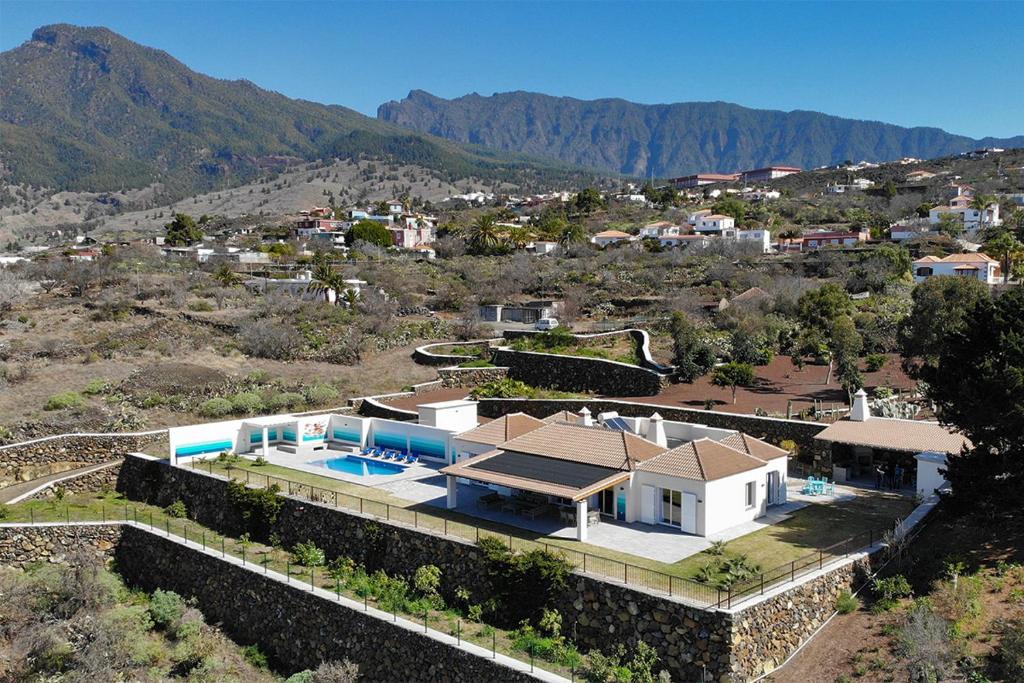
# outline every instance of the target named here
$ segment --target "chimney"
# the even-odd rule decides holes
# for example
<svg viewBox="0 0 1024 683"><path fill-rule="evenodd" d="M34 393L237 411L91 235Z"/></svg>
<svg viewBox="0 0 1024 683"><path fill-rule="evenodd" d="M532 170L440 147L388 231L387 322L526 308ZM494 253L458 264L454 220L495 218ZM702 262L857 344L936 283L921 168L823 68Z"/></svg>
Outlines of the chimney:
<svg viewBox="0 0 1024 683"><path fill-rule="evenodd" d="M850 414L850 421L864 422L871 418L871 414L866 393L863 388L855 392Z"/></svg>
<svg viewBox="0 0 1024 683"><path fill-rule="evenodd" d="M663 447L667 447L667 438L664 425L664 420L660 414L656 412L649 418L646 439L655 443Z"/></svg>
<svg viewBox="0 0 1024 683"><path fill-rule="evenodd" d="M591 416L591 413L588 408L584 406L579 412L579 421L578 423L582 426L586 426L588 427L593 426L593 420Z"/></svg>

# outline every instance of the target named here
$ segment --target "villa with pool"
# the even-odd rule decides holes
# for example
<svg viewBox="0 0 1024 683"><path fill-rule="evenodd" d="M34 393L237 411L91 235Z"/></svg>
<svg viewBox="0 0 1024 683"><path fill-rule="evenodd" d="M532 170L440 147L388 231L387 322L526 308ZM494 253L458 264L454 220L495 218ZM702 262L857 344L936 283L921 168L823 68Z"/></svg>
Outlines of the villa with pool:
<svg viewBox="0 0 1024 683"><path fill-rule="evenodd" d="M737 431L661 419L657 412L648 417L623 417L616 413L562 412L540 419L516 412L491 421L478 419L475 401L462 400L420 405L416 422L338 413L266 416L170 428L170 462L180 466L227 451L250 458L261 457L271 464L382 489L396 496L538 531L593 542L594 529L651 530L699 539L750 532L750 523L767 515L773 506L787 507L787 451Z"/></svg>

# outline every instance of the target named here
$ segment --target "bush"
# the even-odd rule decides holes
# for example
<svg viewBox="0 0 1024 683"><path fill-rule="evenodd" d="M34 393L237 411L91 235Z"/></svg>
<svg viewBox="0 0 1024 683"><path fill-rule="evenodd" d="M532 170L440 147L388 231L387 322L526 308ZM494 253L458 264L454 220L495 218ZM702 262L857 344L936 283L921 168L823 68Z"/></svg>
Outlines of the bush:
<svg viewBox="0 0 1024 683"><path fill-rule="evenodd" d="M271 527L275 523L283 505L283 499L278 495L280 488L276 483L267 488L250 488L237 481L229 481L228 486L228 500L239 512L253 534L259 538L267 538Z"/></svg>
<svg viewBox="0 0 1024 683"><path fill-rule="evenodd" d="M888 361L888 358L883 354L868 354L865 358L867 372L876 372L882 369Z"/></svg>
<svg viewBox="0 0 1024 683"><path fill-rule="evenodd" d="M496 367L494 364L487 360L481 359L474 359L476 360L467 361L462 363L457 367L464 368L483 368Z"/></svg>
<svg viewBox="0 0 1024 683"><path fill-rule="evenodd" d="M222 417L231 414L234 410L232 403L228 399L220 398L213 398L205 401L199 406L197 410L198 414L204 417Z"/></svg>
<svg viewBox="0 0 1024 683"><path fill-rule="evenodd" d="M179 499L178 499L164 509L165 513L170 517L179 519L187 517L187 509L184 503Z"/></svg>
<svg viewBox="0 0 1024 683"><path fill-rule="evenodd" d="M525 620L532 622L538 620L551 605L553 598L567 587L571 566L562 554L540 549L517 553L510 551L503 540L494 536L485 536L478 543L483 555L483 570L491 585L495 587L492 596L493 609L489 609L495 619L507 626L515 626Z"/></svg>
<svg viewBox="0 0 1024 683"><path fill-rule="evenodd" d="M532 398L537 394L536 389L518 380L505 378L484 383L474 387L471 393L471 397L475 399L486 398L512 398L521 397Z"/></svg>
<svg viewBox="0 0 1024 683"><path fill-rule="evenodd" d="M878 610L887 611L893 608L899 599L909 597L912 593L912 589L909 583L905 577L901 575L896 575L883 579L875 579L872 584L872 589L877 597L876 607Z"/></svg>
<svg viewBox="0 0 1024 683"><path fill-rule="evenodd" d="M188 308L194 312L209 312L214 310L213 305L206 300L200 299L189 303Z"/></svg>
<svg viewBox="0 0 1024 683"><path fill-rule="evenodd" d="M291 326L265 319L261 319L242 324L237 337L239 348L249 356L281 360L288 360L296 355L302 344L302 339L298 332Z"/></svg>
<svg viewBox="0 0 1024 683"><path fill-rule="evenodd" d="M275 411L289 410L301 406L305 401L305 397L301 394L294 392L284 392L271 396L267 403L268 408Z"/></svg>
<svg viewBox="0 0 1024 683"><path fill-rule="evenodd" d="M70 391L63 392L50 396L44 404L44 410L51 411L78 408L85 404L85 398L77 392Z"/></svg>
<svg viewBox="0 0 1024 683"><path fill-rule="evenodd" d="M292 554L295 562L301 566L310 567L314 567L323 566L326 562L325 552L317 546L314 542L308 540L304 543L297 543L294 547Z"/></svg>
<svg viewBox="0 0 1024 683"><path fill-rule="evenodd" d="M843 591L838 597L836 601L836 610L841 614L848 614L858 610L860 606L860 602L858 598L847 591Z"/></svg>
<svg viewBox="0 0 1024 683"><path fill-rule="evenodd" d="M111 385L108 380L100 378L96 378L89 381L83 391L84 394L89 395L95 395L104 393L109 390Z"/></svg>
<svg viewBox="0 0 1024 683"><path fill-rule="evenodd" d="M416 571L414 577L414 586L420 593L428 595L435 594L439 591L442 572L436 565L421 565Z"/></svg>
<svg viewBox="0 0 1024 683"><path fill-rule="evenodd" d="M996 653L995 658L1000 674L1008 681L1017 681L1024 680L1024 619L1017 619L1006 624L1003 630L1000 645Z"/></svg>
<svg viewBox="0 0 1024 683"><path fill-rule="evenodd" d="M263 410L263 401L259 394L252 392L241 392L231 396L229 400L232 407L232 412L242 414L252 414L257 413Z"/></svg>
<svg viewBox="0 0 1024 683"><path fill-rule="evenodd" d="M267 656L261 651L257 645L253 644L243 648L242 653L243 656L246 661L253 666L260 669L265 669L269 668L269 664Z"/></svg>
<svg viewBox="0 0 1024 683"><path fill-rule="evenodd" d="M169 631L181 618L185 611L186 607L184 600L176 592L158 589L153 592L149 602L148 613L156 627Z"/></svg>
<svg viewBox="0 0 1024 683"><path fill-rule="evenodd" d="M312 405L321 405L335 400L339 397L340 393L335 387L328 384L317 384L305 390L305 399Z"/></svg>
<svg viewBox="0 0 1024 683"><path fill-rule="evenodd" d="M10 508L5 504L0 504L0 521L6 520L9 516L10 512Z"/></svg>

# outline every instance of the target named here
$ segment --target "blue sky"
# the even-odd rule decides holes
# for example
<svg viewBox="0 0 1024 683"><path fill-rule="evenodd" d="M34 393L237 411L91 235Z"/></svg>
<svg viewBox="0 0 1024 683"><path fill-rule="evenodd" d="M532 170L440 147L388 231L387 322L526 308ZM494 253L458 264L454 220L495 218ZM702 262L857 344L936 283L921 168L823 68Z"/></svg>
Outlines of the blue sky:
<svg viewBox="0 0 1024 683"><path fill-rule="evenodd" d="M420 88L444 97L512 90L527 90L582 98L619 97L643 103L722 100L757 108L804 109L906 125L931 125L974 137L1024 135L1024 52L1024 2L754 2L496 2L125 2L60 2L0 0L0 49L7 50L27 40L35 26L58 22L106 26L140 43L164 49L195 70L223 78L244 78L289 96L348 106L374 116L378 104Z"/></svg>

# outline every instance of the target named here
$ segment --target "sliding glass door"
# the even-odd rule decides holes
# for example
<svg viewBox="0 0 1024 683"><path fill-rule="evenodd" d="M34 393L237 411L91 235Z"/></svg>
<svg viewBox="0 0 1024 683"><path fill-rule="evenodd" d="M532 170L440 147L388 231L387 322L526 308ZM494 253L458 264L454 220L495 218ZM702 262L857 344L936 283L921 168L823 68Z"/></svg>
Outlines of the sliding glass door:
<svg viewBox="0 0 1024 683"><path fill-rule="evenodd" d="M661 489L662 496L661 517L661 523L678 528L682 527L682 496L681 492L667 489Z"/></svg>

